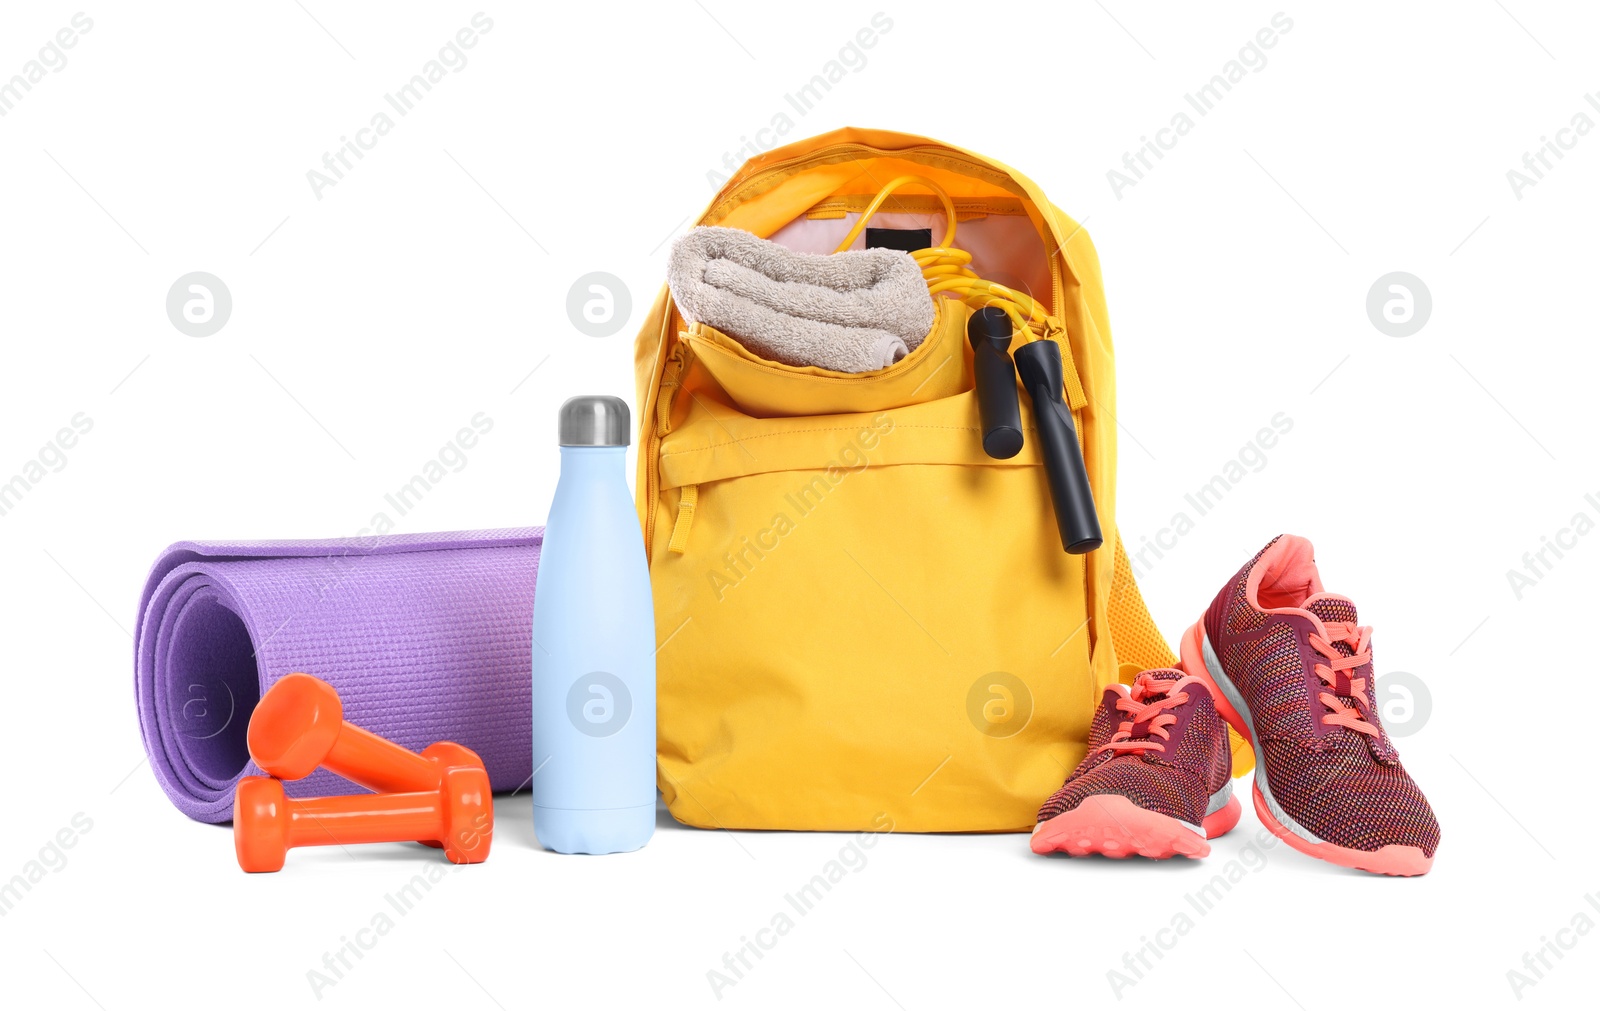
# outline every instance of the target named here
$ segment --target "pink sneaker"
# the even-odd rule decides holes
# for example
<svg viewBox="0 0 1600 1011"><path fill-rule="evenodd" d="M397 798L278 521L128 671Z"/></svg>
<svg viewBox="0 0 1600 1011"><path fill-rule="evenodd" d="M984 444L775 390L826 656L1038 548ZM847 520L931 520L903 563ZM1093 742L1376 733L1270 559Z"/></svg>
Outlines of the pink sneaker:
<svg viewBox="0 0 1600 1011"><path fill-rule="evenodd" d="M1205 682L1175 669L1143 671L1132 685L1109 685L1090 727L1089 754L1040 810L1030 845L1035 853L1066 852L1075 856L1098 853L1117 858L1135 855L1163 859L1178 855L1197 858L1210 854L1209 840L1232 829L1241 816L1241 805L1232 792L1231 760L1226 731Z"/></svg>
<svg viewBox="0 0 1600 1011"><path fill-rule="evenodd" d="M1336 864L1379 874L1414 876L1429 871L1440 836L1437 820L1424 795L1403 768L1377 713L1370 647L1371 628L1358 626L1356 606L1347 598L1324 592L1308 539L1285 534L1273 540L1225 587L1181 642L1182 667L1210 683L1220 715L1255 748L1256 763L1252 801L1262 822L1294 849Z"/></svg>

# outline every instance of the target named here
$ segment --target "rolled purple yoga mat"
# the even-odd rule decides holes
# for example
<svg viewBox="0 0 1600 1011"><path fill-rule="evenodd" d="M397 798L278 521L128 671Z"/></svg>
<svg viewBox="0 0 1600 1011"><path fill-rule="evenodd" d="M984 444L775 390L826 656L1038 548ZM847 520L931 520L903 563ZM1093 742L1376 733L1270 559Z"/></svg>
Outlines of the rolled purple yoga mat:
<svg viewBox="0 0 1600 1011"><path fill-rule="evenodd" d="M517 790L531 778L531 617L543 527L502 530L296 541L180 542L166 549L153 567L142 594L135 651L136 698L145 748L160 784L180 811L200 821L229 821L234 789L241 776L262 774L247 755L246 734L251 712L265 690L283 675L301 670L330 682L341 694L346 720L415 751L442 739L466 745L483 757L495 790ZM362 789L323 769L285 787L290 796L322 796L358 792Z"/></svg>

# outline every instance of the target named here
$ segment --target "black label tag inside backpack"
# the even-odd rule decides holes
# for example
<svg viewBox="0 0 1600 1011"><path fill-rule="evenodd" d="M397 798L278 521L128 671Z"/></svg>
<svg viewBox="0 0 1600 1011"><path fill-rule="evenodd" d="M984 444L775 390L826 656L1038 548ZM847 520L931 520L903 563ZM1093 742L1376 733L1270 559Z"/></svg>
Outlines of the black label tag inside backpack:
<svg viewBox="0 0 1600 1011"><path fill-rule="evenodd" d="M914 229L877 228L869 226L865 231L866 235L865 244L867 248L887 248L911 252L932 247L931 228Z"/></svg>

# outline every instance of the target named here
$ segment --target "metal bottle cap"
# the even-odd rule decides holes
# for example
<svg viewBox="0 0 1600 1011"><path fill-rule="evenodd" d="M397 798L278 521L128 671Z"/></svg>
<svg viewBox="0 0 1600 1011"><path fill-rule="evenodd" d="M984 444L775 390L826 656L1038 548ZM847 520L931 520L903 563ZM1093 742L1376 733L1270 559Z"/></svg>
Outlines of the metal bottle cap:
<svg viewBox="0 0 1600 1011"><path fill-rule="evenodd" d="M613 396L587 395L570 398L560 408L558 425L559 445L581 447L626 446L630 444L630 418L628 406L622 399Z"/></svg>

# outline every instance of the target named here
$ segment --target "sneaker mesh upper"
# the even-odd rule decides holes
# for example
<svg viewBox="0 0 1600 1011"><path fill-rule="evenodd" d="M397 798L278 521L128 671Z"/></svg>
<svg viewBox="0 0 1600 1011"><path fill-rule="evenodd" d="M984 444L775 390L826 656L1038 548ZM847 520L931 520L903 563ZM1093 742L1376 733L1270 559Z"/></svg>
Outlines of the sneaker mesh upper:
<svg viewBox="0 0 1600 1011"><path fill-rule="evenodd" d="M1180 715L1174 738L1164 743L1165 752L1147 751L1142 755L1095 750L1113 735L1128 715L1114 708L1117 695L1107 691L1091 723L1090 752L1059 790L1042 805L1037 819L1041 822L1073 809L1089 796L1110 794L1123 796L1138 806L1197 826L1203 822L1211 795L1227 783L1232 771L1225 725L1217 713L1210 692L1203 684L1192 682L1181 689L1190 701L1167 711ZM1159 679L1176 681L1185 675L1173 669L1146 673Z"/></svg>

